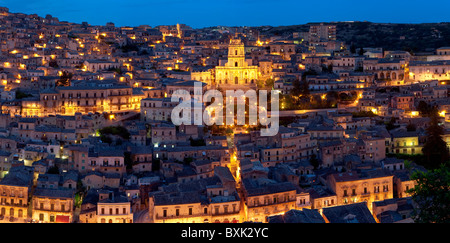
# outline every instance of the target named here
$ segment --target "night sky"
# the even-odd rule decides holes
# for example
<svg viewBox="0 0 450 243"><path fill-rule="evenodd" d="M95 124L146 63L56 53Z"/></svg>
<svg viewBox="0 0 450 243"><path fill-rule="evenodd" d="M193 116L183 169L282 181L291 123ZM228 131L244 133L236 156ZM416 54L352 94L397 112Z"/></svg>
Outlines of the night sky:
<svg viewBox="0 0 450 243"><path fill-rule="evenodd" d="M367 21L381 23L419 23L450 22L450 0L377 0L370 1L342 0L338 1L326 0L315 1L289 0L270 1L266 0L169 0L41 0L0 0L0 6L7 7L14 13L38 14L43 17L48 13L62 21L78 23L85 21L93 25L104 25L108 22L113 22L116 26L161 25L172 25L178 23L183 23L195 28L214 26L259 26L266 25L277 26L305 24L309 22L350 21Z"/></svg>

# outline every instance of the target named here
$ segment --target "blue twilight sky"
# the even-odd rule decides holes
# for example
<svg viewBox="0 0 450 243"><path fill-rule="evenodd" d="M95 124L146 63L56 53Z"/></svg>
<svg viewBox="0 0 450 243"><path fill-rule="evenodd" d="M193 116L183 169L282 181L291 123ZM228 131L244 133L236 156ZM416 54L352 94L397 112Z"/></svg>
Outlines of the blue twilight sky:
<svg viewBox="0 0 450 243"><path fill-rule="evenodd" d="M7 7L14 13L38 14L43 17L47 14L58 17L60 21L66 21L78 23L85 21L93 25L104 25L108 22L113 22L117 26L137 26L143 24L152 26L182 23L197 28L221 25L228 26L257 26L268 25L275 26L305 24L309 22L354 21L368 21L382 23L417 23L450 22L450 0L373 0L369 1L363 0L311 0L307 1L299 0L194 0L0 0L0 6Z"/></svg>

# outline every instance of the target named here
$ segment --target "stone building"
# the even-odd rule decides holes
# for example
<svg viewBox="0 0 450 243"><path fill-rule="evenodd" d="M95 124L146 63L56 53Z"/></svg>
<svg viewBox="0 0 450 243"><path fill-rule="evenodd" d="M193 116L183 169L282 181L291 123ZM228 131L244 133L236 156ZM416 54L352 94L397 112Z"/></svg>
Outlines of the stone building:
<svg viewBox="0 0 450 243"><path fill-rule="evenodd" d="M244 43L239 39L231 39L228 49L228 62L223 66L216 66L215 71L215 75L216 85L225 90L237 88L241 89L253 87L255 86L258 79L258 66L253 66L246 61L245 56L245 50Z"/></svg>

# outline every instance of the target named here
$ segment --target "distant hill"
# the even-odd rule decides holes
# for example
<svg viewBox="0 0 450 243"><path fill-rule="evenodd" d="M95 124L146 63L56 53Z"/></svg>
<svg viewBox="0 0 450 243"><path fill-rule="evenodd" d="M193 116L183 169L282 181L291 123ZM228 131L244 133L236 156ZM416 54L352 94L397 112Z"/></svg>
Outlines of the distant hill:
<svg viewBox="0 0 450 243"><path fill-rule="evenodd" d="M363 22L333 22L337 27L337 39L343 41L350 46L352 44L358 49L362 47L383 47L384 50L406 50L414 53L421 52L432 51L437 48L445 46L450 46L450 22L438 23L408 24L381 23ZM283 36L295 32L308 31L310 24L303 25L283 26L261 29L262 34L270 34Z"/></svg>

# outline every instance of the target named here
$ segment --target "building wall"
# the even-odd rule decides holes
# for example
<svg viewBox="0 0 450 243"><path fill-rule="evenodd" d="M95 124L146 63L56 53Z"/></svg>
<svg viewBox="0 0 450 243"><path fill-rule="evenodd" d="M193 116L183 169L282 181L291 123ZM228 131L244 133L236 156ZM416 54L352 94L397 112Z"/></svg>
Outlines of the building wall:
<svg viewBox="0 0 450 243"><path fill-rule="evenodd" d="M429 80L449 80L450 78L450 62L448 62L448 64L441 63L437 64L433 64L431 61L429 64L425 64L411 65L409 68L409 78L414 81L421 82L423 82Z"/></svg>
<svg viewBox="0 0 450 243"><path fill-rule="evenodd" d="M244 44L239 40L231 40L228 50L228 62L223 66L216 66L215 71L216 84L226 89L229 88L228 85L242 85L247 86L251 84L255 84L258 78L258 66L249 66L245 59L245 51Z"/></svg>
<svg viewBox="0 0 450 243"><path fill-rule="evenodd" d="M257 196L250 196L245 198L246 208L247 221L262 222L267 222L267 217L281 214L288 211L292 209L296 209L296 191L288 191L286 192L268 194Z"/></svg>
<svg viewBox="0 0 450 243"><path fill-rule="evenodd" d="M390 153L403 154L422 154L422 146L419 145L418 137L402 137L400 138L393 138L391 143L392 147L390 149Z"/></svg>
<svg viewBox="0 0 450 243"><path fill-rule="evenodd" d="M27 218L28 210L28 187L14 186L4 185L0 185L0 215L12 217L17 218Z"/></svg>
<svg viewBox="0 0 450 243"><path fill-rule="evenodd" d="M131 211L131 206L129 202L124 202L126 203L98 203L97 206L97 223L132 223L133 221L133 215Z"/></svg>
<svg viewBox="0 0 450 243"><path fill-rule="evenodd" d="M332 190L336 193L337 199L337 205L343 205L352 203L367 202L369 208L371 211L372 202L377 201L393 198L393 176L388 176L384 177L375 178L367 179L361 179L349 181L338 182L333 179L329 180L330 186Z"/></svg>
<svg viewBox="0 0 450 243"><path fill-rule="evenodd" d="M400 198L404 197L408 197L412 196L412 194L407 192L409 190L415 187L416 184L417 186L417 182L412 180L402 181L398 178L397 179L396 177L394 186L396 186L397 196Z"/></svg>
<svg viewBox="0 0 450 243"><path fill-rule="evenodd" d="M54 198L40 197L33 196L32 211L32 219L45 223L50 223L55 222L57 215L64 216L70 216L69 222L73 222L73 199Z"/></svg>

